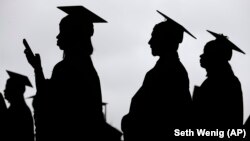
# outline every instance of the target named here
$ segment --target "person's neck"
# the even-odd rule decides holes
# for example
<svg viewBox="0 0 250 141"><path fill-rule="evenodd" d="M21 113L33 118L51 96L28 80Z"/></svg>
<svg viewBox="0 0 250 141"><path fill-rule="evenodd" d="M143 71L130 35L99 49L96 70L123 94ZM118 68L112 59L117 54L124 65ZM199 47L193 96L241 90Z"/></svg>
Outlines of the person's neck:
<svg viewBox="0 0 250 141"><path fill-rule="evenodd" d="M159 58L163 60L168 59L179 59L179 56L177 51L175 52L166 52L162 54L158 57L161 57Z"/></svg>
<svg viewBox="0 0 250 141"><path fill-rule="evenodd" d="M230 62L225 62L227 63L215 64L213 66L206 69L207 72L207 76L221 76L231 74L233 74L232 68L231 67L229 63Z"/></svg>
<svg viewBox="0 0 250 141"><path fill-rule="evenodd" d="M83 59L83 58L86 59L91 59L90 55L85 54L83 51L75 51L71 52L73 51L67 51L69 52L64 52L64 60L68 60Z"/></svg>

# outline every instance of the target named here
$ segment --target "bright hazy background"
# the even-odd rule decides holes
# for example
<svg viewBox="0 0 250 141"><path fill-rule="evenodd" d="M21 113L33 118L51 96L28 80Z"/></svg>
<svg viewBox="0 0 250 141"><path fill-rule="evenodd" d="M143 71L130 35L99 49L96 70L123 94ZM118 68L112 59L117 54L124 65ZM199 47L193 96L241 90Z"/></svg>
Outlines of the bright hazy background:
<svg viewBox="0 0 250 141"><path fill-rule="evenodd" d="M3 92L8 76L5 69L28 75L33 85L35 85L34 78L34 73L31 67L27 62L23 52L24 48L22 41L23 37L27 39L33 51L41 54L43 68L46 78L50 78L54 65L62 59L62 53L56 45L56 37L59 31L59 22L66 14L56 8L57 6L74 5L82 5L89 9L108 21L108 23L102 24L95 24L95 33L92 40L94 46L93 61L101 81L103 101L108 103L107 121L114 126L120 129L120 122L122 117L128 112L131 99L141 85L146 72L154 66L157 57L152 57L150 49L147 43L150 38L152 30L155 24L165 20L155 10L161 11L183 25L193 34L197 37L196 41L185 33L183 42L180 46L179 55L189 74L190 82L190 90L192 94L194 85L200 85L206 77L206 71L199 66L199 56L202 52L205 43L215 38L206 32L207 29L218 33L222 33L228 36L230 40L240 47L247 54L245 55L235 52L231 61L234 72L241 82L244 95L244 118L246 119L250 113L250 41L249 37L250 29L250 0L70 0L0 0L0 91ZM25 95L27 97L35 94L35 88L27 88ZM31 106L31 98L26 100ZM69 100L74 100L74 98L69 95Z"/></svg>

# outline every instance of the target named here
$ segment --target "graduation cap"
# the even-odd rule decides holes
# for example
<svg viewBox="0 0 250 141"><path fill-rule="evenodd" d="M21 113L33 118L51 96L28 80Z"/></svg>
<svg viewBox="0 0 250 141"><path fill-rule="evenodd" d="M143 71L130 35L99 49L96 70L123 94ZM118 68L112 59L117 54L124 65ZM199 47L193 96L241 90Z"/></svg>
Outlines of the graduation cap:
<svg viewBox="0 0 250 141"><path fill-rule="evenodd" d="M206 31L209 32L211 34L217 39L221 41L226 45L231 48L231 49L239 52L245 54L245 52L244 52L229 40L228 40L227 36L222 35L224 34L219 34L208 30Z"/></svg>
<svg viewBox="0 0 250 141"><path fill-rule="evenodd" d="M166 19L167 19L167 22L169 22L173 24L173 25L177 25L175 26L179 28L179 30L183 30L181 31L185 32L191 36L196 39L196 37L191 34L188 30L183 27L183 26L176 22L172 19L167 16L161 12L157 10L157 12L161 15Z"/></svg>
<svg viewBox="0 0 250 141"><path fill-rule="evenodd" d="M76 17L83 20L84 21L92 23L107 23L107 21L106 21L97 15L86 8L82 6L59 6L61 7L56 7L59 9L63 11L69 15L72 16Z"/></svg>
<svg viewBox="0 0 250 141"><path fill-rule="evenodd" d="M20 85L24 85L27 86L32 87L32 85L27 76L26 76L13 72L7 70L7 72L11 80L16 82L20 84Z"/></svg>

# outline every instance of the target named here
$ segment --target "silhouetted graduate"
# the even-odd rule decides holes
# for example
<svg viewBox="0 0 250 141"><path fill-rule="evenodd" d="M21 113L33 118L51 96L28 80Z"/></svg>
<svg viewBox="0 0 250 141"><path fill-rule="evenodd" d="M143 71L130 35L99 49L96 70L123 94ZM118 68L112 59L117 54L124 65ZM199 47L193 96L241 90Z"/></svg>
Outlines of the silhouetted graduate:
<svg viewBox="0 0 250 141"><path fill-rule="evenodd" d="M160 57L153 69L151 69L146 75L143 84L132 99L129 113L122 118L122 129L124 133L124 137L125 141L152 140L168 140L173 134L175 128L186 128L188 127L190 111L191 97L189 90L189 80L188 75L184 67L180 61L177 52L179 45L182 42L184 31L193 37L195 37L182 26L158 11L161 15L165 17L167 21L162 22L156 25L155 26L151 35L153 37L148 41L152 51L152 55Z"/></svg>
<svg viewBox="0 0 250 141"><path fill-rule="evenodd" d="M102 100L100 84L100 80L92 62L91 55L93 51L93 47L91 42L91 38L94 33L94 28L93 23L105 23L106 21L82 6L67 6L63 7L57 7L61 10L68 14L68 15L61 20L60 25L60 32L57 37L57 44L60 49L64 51L64 58L54 67L51 79L45 80L43 73L39 56L33 57L29 50L25 50L28 61L34 67L36 76L36 83L38 91L33 103L37 130L37 141L75 140L105 140L106 135L103 130L107 127L102 112ZM121 135L120 131L116 130Z"/></svg>
<svg viewBox="0 0 250 141"><path fill-rule="evenodd" d="M215 33L211 31L207 31L210 33L217 39L210 41L205 45L203 53L200 57L200 64L202 68L206 69L207 74L207 78L200 87L196 86L194 92L193 97L195 112L196 126L197 128L220 129L237 128L241 128L243 124L243 99L240 80L239 82L238 78L234 74L229 62L232 57L232 52L233 50L244 54L245 53L230 41L224 35Z"/></svg>
<svg viewBox="0 0 250 141"><path fill-rule="evenodd" d="M15 141L19 140L26 141L34 141L34 130L33 119L32 114L26 103L24 99L25 86L27 86L32 87L32 86L28 78L28 77L9 71L7 71L10 77L7 81L5 91L4 89L4 94L5 98L10 104L10 105L5 114L5 128L6 128L4 132L6 141Z"/></svg>

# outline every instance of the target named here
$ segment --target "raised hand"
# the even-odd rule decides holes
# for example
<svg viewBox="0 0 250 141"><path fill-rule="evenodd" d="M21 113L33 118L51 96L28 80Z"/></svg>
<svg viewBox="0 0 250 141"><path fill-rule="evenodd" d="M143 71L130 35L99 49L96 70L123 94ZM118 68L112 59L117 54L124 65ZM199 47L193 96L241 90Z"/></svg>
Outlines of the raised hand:
<svg viewBox="0 0 250 141"><path fill-rule="evenodd" d="M42 68L41 67L41 62L40 55L38 54L34 55L27 41L25 40L27 39L23 39L23 43L26 49L25 48L24 52L26 55L26 57L28 61L34 69Z"/></svg>
<svg viewBox="0 0 250 141"><path fill-rule="evenodd" d="M26 49L25 48L24 52L29 63L34 69L38 69L41 68L41 62L40 55L39 54L35 54L35 57L33 54L30 50Z"/></svg>

